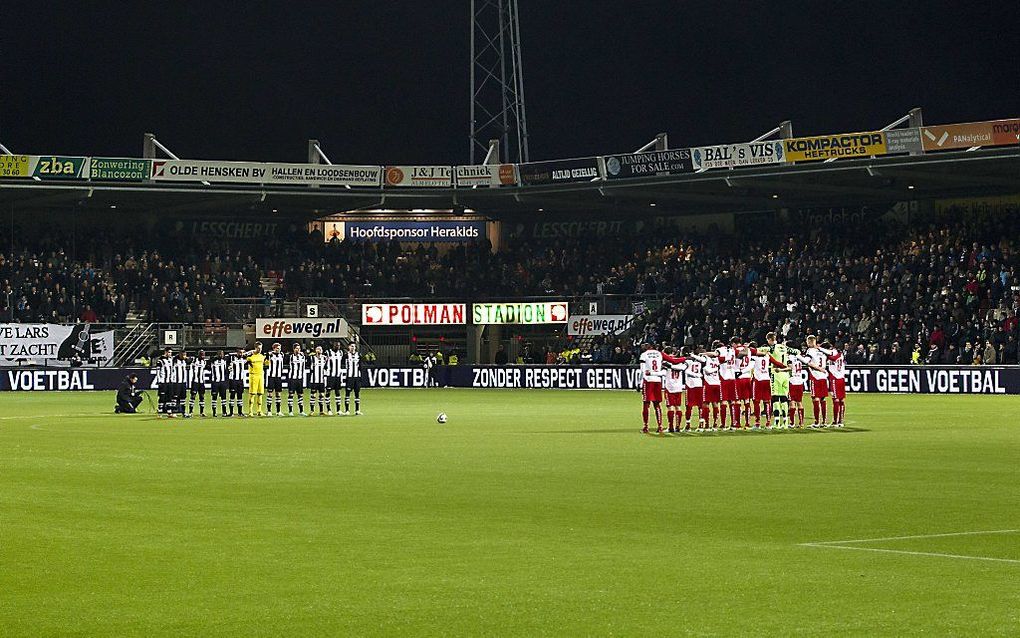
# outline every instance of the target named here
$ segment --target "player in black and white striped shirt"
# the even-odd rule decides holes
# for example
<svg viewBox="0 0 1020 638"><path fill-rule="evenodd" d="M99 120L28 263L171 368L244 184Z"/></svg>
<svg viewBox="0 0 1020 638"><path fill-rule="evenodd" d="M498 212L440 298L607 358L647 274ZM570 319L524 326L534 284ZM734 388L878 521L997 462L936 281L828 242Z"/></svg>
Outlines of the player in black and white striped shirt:
<svg viewBox="0 0 1020 638"><path fill-rule="evenodd" d="M355 415L361 415L360 404L361 406L360 393L361 386L360 379L361 372L360 367L360 354L358 353L356 343L351 342L348 347L343 360L344 372L346 378L345 385L344 410L342 414L348 414L350 406L350 396L353 391L355 397Z"/></svg>
<svg viewBox="0 0 1020 638"><path fill-rule="evenodd" d="M185 412L185 404L189 374L189 365L186 352L182 350L173 361L171 375L171 390L173 394L172 403L174 412L186 417Z"/></svg>
<svg viewBox="0 0 1020 638"><path fill-rule="evenodd" d="M228 360L228 378L230 394L230 404L232 409L228 416L233 416L236 409L236 416L242 417L246 415L243 412L244 381L247 364L243 348L239 346L235 352Z"/></svg>
<svg viewBox="0 0 1020 638"><path fill-rule="evenodd" d="M217 416L216 402L219 397L222 416L228 416L228 389L229 385L228 378L228 361L224 353L221 349L211 361L209 365L211 389L211 405L213 418Z"/></svg>
<svg viewBox="0 0 1020 638"><path fill-rule="evenodd" d="M330 407L330 393L332 392L335 396L335 402L336 414L340 415L342 411L342 395L341 391L344 385L344 368L343 364L344 352L342 345L338 342L334 342L331 348L325 353L328 361L327 366L326 399L327 415L332 415L333 411Z"/></svg>
<svg viewBox="0 0 1020 638"><path fill-rule="evenodd" d="M155 381L157 385L157 395L158 399L157 412L163 417L169 415L169 401L168 394L170 387L170 377L173 360L170 348L166 348L161 356L155 360Z"/></svg>
<svg viewBox="0 0 1020 638"><path fill-rule="evenodd" d="M190 417L194 412L196 395L198 396L199 408L201 417L205 417L205 380L207 363L204 350L200 350L195 358L191 361L189 369L189 384L190 392L188 406L188 413Z"/></svg>
<svg viewBox="0 0 1020 638"><path fill-rule="evenodd" d="M266 373L267 407L267 415L272 413L270 406L275 397L276 416L281 416L281 396L283 383L283 379L285 375L285 357L279 342L274 342L266 359L265 365Z"/></svg>
<svg viewBox="0 0 1020 638"><path fill-rule="evenodd" d="M316 405L318 405L320 415L324 415L328 402L326 398L326 384L328 369L328 360L326 356L323 352L321 346L316 346L314 352L309 358L308 366L309 372L310 406L309 412L314 414Z"/></svg>
<svg viewBox="0 0 1020 638"><path fill-rule="evenodd" d="M295 343L291 354L287 356L286 364L288 375L288 416L293 416L293 411L295 396L297 397L298 410L301 416L307 416L303 408L304 387L307 361L306 356L302 353L300 344Z"/></svg>

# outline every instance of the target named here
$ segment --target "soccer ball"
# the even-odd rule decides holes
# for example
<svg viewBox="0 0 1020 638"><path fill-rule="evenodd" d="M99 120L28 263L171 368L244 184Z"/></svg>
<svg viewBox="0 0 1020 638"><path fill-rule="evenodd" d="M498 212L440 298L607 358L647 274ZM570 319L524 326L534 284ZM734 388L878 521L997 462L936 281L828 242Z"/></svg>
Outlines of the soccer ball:
<svg viewBox="0 0 1020 638"><path fill-rule="evenodd" d="M438 423L443 424L447 422L448 418L445 412L442 412L437 415L436 419Z"/></svg>

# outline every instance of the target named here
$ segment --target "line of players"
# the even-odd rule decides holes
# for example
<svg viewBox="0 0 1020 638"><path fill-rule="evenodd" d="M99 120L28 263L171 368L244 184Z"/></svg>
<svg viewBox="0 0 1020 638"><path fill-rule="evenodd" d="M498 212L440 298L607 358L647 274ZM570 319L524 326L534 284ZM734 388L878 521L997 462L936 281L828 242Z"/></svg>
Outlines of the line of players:
<svg viewBox="0 0 1020 638"><path fill-rule="evenodd" d="M808 335L803 353L778 341L776 333L766 334L767 344L762 347L753 342L745 344L739 337L732 337L728 346L717 340L710 352L701 346L692 349L665 347L661 351L646 343L640 356L643 402L643 432L648 433L650 407L654 408L659 433L663 433L661 400L666 399L668 428L669 433L800 428L804 427L803 387L809 383L814 419L812 428L843 427L845 411L845 361L842 350L827 342L819 343L816 335ZM826 398L832 401L832 422L827 422ZM692 416L696 410L696 427L692 430Z"/></svg>
<svg viewBox="0 0 1020 638"><path fill-rule="evenodd" d="M295 343L290 353L284 353L280 343L273 343L268 355L262 355L262 342L256 342L252 350L246 351L240 347L228 355L221 351L208 360L203 349L192 359L184 350L175 354L168 347L155 363L159 399L157 410L163 418L179 415L188 418L192 417L197 403L200 416L206 417L206 384L210 390L210 408L213 417L273 416L273 407L275 403L275 416L282 416L284 384L287 392L287 416L294 416L295 402L300 416L318 413L325 416L350 414L352 393L354 398L354 415L361 415L361 361L356 344L352 342L345 348L338 342L325 351L318 345L310 355L303 352L300 344ZM244 409L245 377L250 381L246 413ZM304 409L305 387L309 389L309 412ZM335 397L335 413L330 396Z"/></svg>

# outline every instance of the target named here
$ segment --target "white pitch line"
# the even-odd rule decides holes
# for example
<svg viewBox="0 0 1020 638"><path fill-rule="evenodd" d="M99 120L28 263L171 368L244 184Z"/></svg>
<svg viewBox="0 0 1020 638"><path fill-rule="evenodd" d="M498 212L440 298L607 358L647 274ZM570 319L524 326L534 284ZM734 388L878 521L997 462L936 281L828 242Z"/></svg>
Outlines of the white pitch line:
<svg viewBox="0 0 1020 638"><path fill-rule="evenodd" d="M801 546L832 549L838 549L887 553L934 557L941 557L961 559L1020 564L1020 560L1000 558L937 553L887 549L881 548L856 547L852 546L824 544L802 543Z"/></svg>
<svg viewBox="0 0 1020 638"><path fill-rule="evenodd" d="M875 542L897 540L902 540L961 536L999 534L1018 533L1020 529L1009 529L1005 530L991 530L930 534L875 538L829 541L821 541L806 543L801 543L801 545L810 546L840 545L845 544Z"/></svg>

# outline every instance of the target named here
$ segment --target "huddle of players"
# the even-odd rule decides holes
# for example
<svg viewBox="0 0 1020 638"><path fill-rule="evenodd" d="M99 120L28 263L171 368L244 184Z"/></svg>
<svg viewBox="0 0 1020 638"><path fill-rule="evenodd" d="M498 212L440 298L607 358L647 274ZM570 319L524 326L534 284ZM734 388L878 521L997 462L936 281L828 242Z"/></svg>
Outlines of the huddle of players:
<svg viewBox="0 0 1020 638"><path fill-rule="evenodd" d="M164 418L180 415L188 419L193 415L197 398L200 416L205 416L206 382L210 385L212 417L217 417L217 402L220 416L270 416L275 402L275 416L282 416L283 385L286 380L288 416L293 416L295 401L300 416L308 416L304 409L304 388L309 388L309 412L313 414L317 405L320 415L333 415L330 395L335 394L336 415L349 415L352 392L354 396L355 415L361 415L360 355L354 342L343 348L338 342L324 352L320 345L310 354L303 353L300 344L294 344L291 352L284 354L280 343L274 343L268 355L262 355L262 343L256 342L254 350L246 351L240 347L228 355L221 350L209 360L202 349L192 359L183 350L174 355L168 347L156 362L156 380L159 400L158 411ZM249 379L248 413L243 410L246 371Z"/></svg>
<svg viewBox="0 0 1020 638"><path fill-rule="evenodd" d="M649 408L653 405L659 433L663 433L661 402L665 396L668 415L668 432L713 432L723 430L761 430L763 415L766 430L804 427L803 386L809 382L814 416L812 427L843 427L845 410L845 361L842 351L825 342L819 344L816 335L808 335L804 352L778 341L776 334L769 332L763 348L752 342L744 344L739 337L731 337L729 345L715 340L712 352L700 346L692 349L666 347L661 351L645 343L640 357L643 401L643 432L648 434ZM832 423L826 422L826 398L831 397L833 406ZM696 429L692 429L692 415L697 410Z"/></svg>

